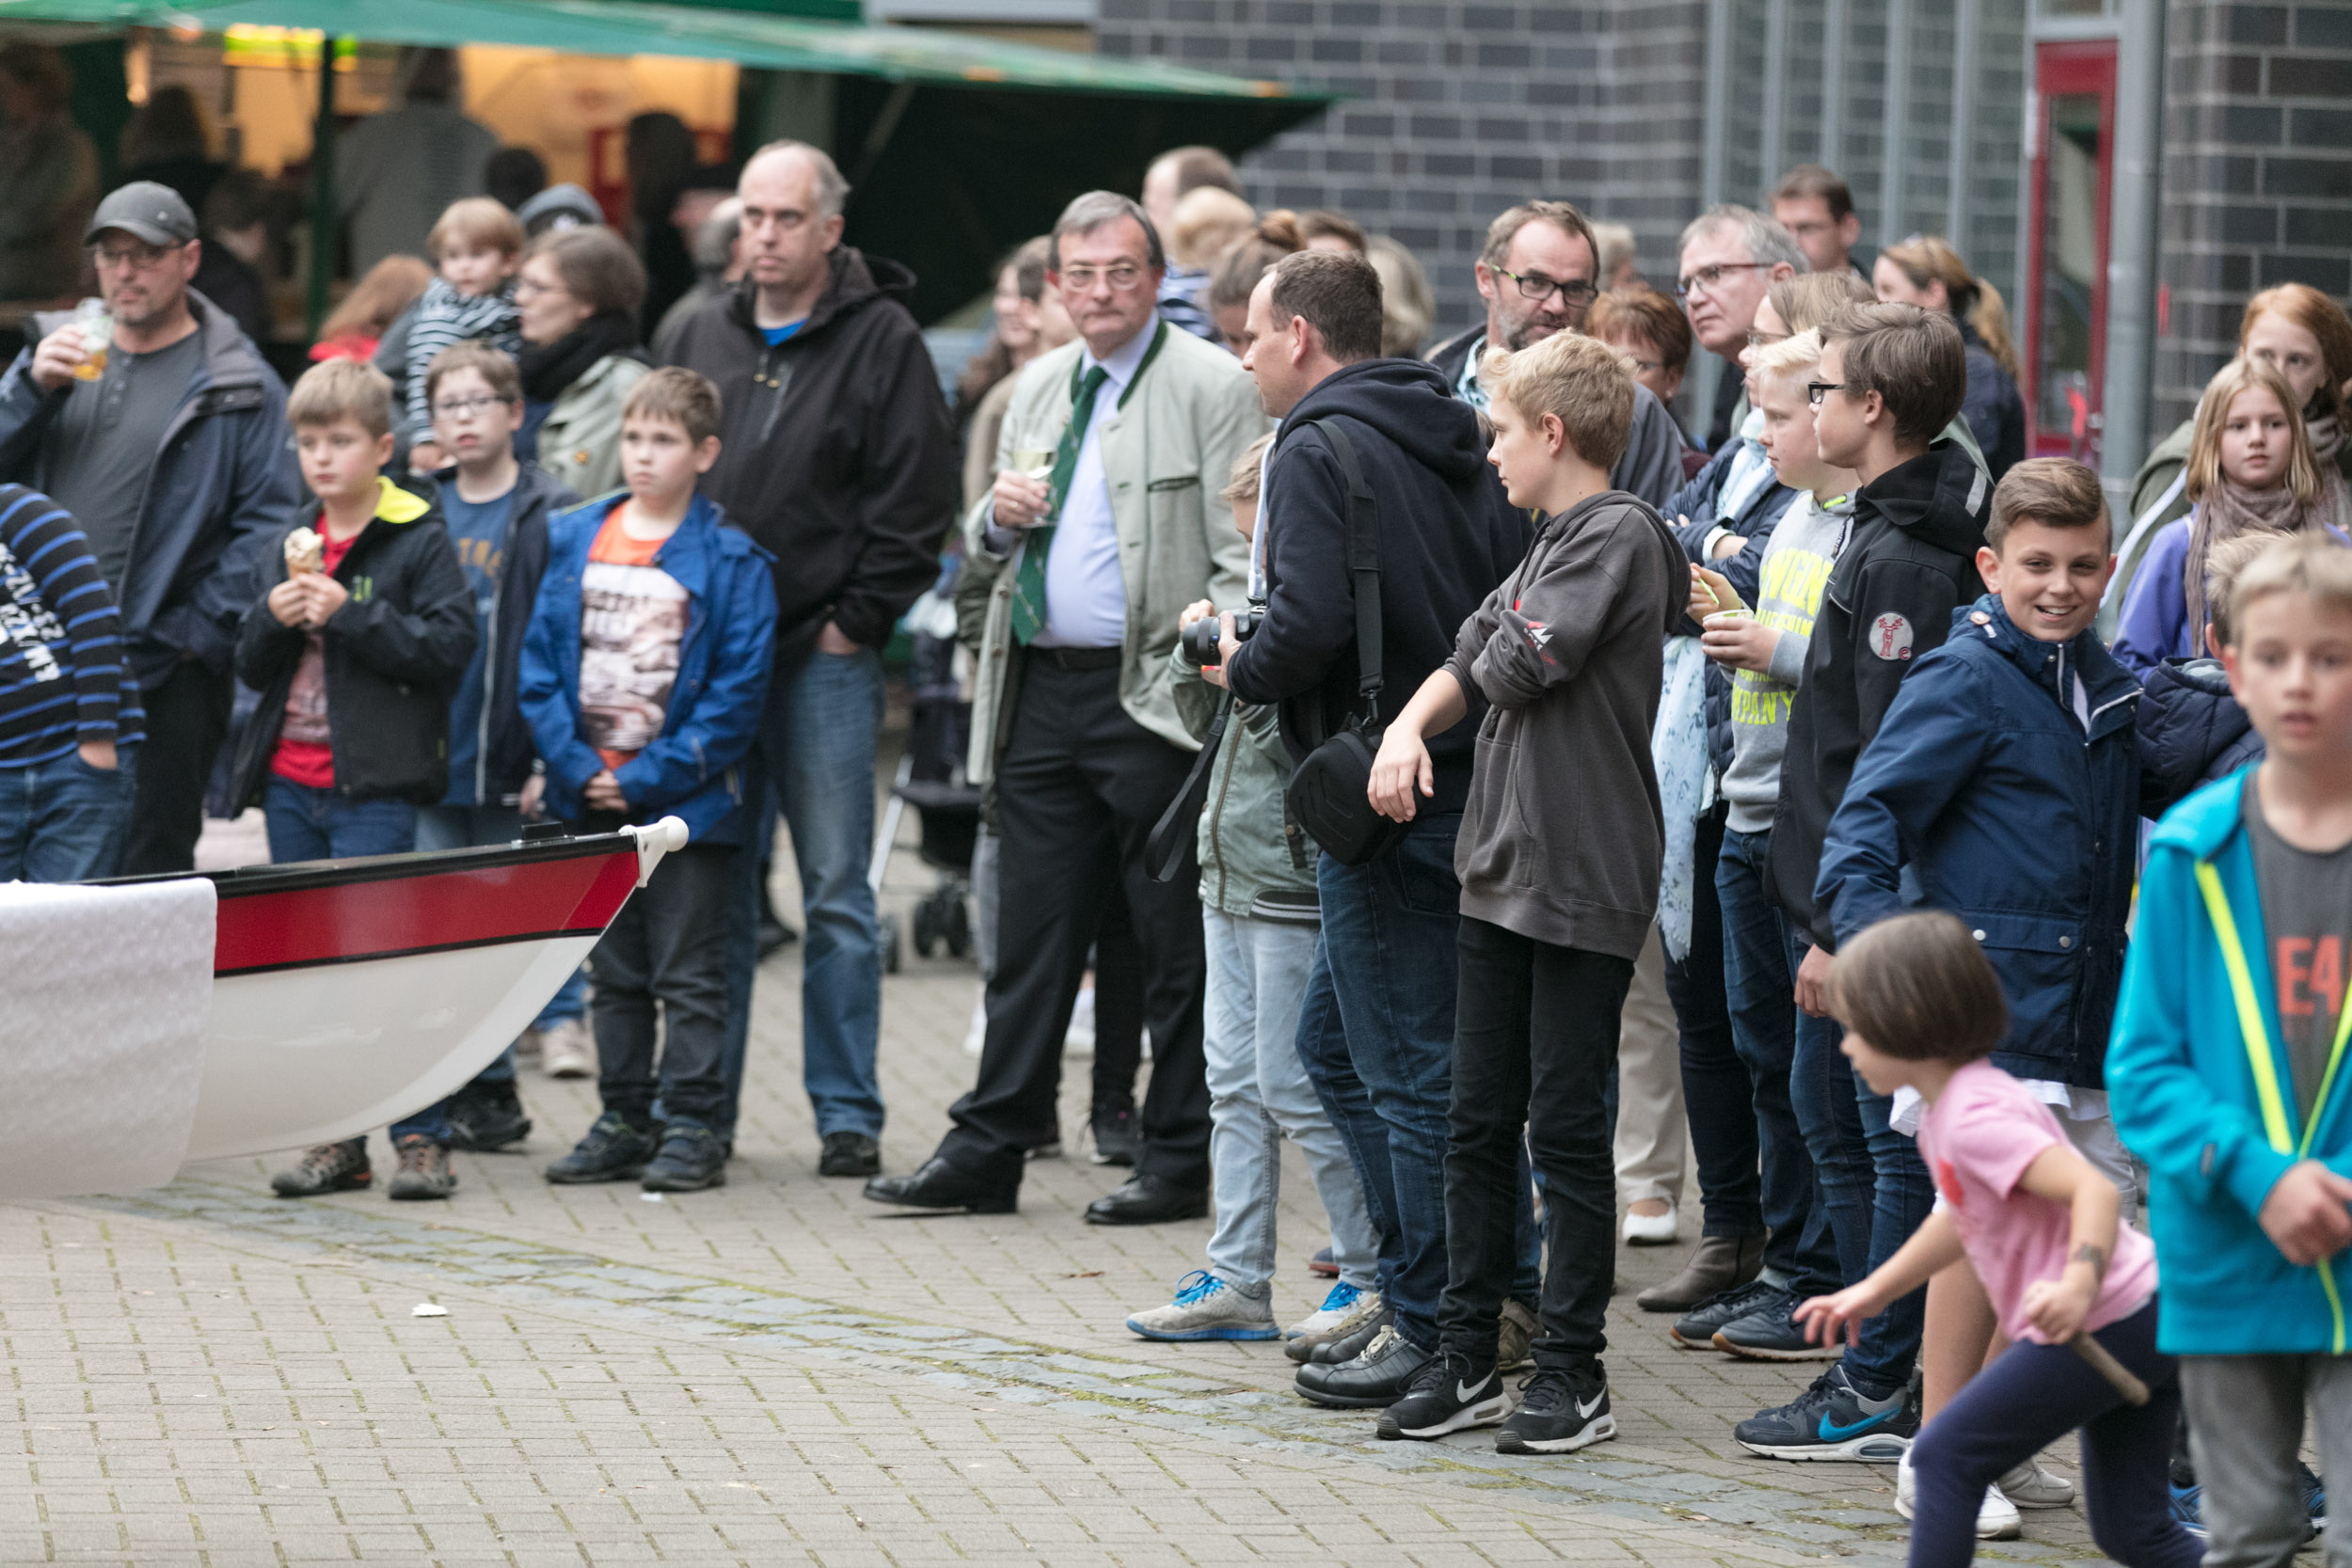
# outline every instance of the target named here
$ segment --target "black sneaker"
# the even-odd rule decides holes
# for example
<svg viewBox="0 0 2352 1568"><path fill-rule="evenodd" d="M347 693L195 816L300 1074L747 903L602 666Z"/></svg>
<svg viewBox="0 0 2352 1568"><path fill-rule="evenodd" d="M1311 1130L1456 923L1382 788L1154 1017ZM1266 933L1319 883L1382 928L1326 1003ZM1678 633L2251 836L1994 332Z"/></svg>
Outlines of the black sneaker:
<svg viewBox="0 0 2352 1568"><path fill-rule="evenodd" d="M452 1148L483 1153L501 1151L527 1138L533 1125L524 1113L514 1081L485 1084L477 1080L462 1088L452 1099L447 1113Z"/></svg>
<svg viewBox="0 0 2352 1568"><path fill-rule="evenodd" d="M571 1152L545 1167L545 1179L554 1184L572 1184L626 1180L640 1178L657 1148L653 1135L629 1124L618 1112L605 1111Z"/></svg>
<svg viewBox="0 0 2352 1568"><path fill-rule="evenodd" d="M1834 1338L1825 1344L1813 1341L1794 1314L1799 1299L1790 1292L1775 1291L1772 1299L1762 1301L1752 1310L1723 1325L1711 1339L1715 1348L1740 1357L1783 1361L1833 1360L1843 1358L1843 1341Z"/></svg>
<svg viewBox="0 0 2352 1568"><path fill-rule="evenodd" d="M420 1133L412 1133L400 1138L395 1146L400 1158L399 1167L388 1183L387 1195L389 1199L405 1201L445 1199L453 1194L458 1182L451 1167L449 1148Z"/></svg>
<svg viewBox="0 0 2352 1568"><path fill-rule="evenodd" d="M1495 1450L1502 1453L1567 1453L1617 1435L1605 1374L1597 1364L1568 1370L1543 1367L1521 1382L1521 1405L1501 1425Z"/></svg>
<svg viewBox="0 0 2352 1568"><path fill-rule="evenodd" d="M1800 1461L1827 1460L1899 1463L1919 1428L1919 1410L1908 1387L1886 1399L1866 1402L1849 1382L1842 1366L1834 1365L1788 1405L1763 1411L1736 1426L1733 1434L1741 1447L1765 1457Z"/></svg>
<svg viewBox="0 0 2352 1568"><path fill-rule="evenodd" d="M1094 1164L1134 1167L1137 1148L1134 1111L1120 1109L1098 1109L1091 1115L1090 1127L1093 1147L1089 1158Z"/></svg>
<svg viewBox="0 0 2352 1568"><path fill-rule="evenodd" d="M317 1196L337 1191L366 1188L372 1183L372 1172L363 1136L310 1148L295 1167L276 1173L271 1180L272 1189L281 1196Z"/></svg>
<svg viewBox="0 0 2352 1568"><path fill-rule="evenodd" d="M830 1178L866 1178L881 1175L879 1143L870 1135L851 1130L838 1130L824 1135L818 1169L819 1176Z"/></svg>
<svg viewBox="0 0 2352 1568"><path fill-rule="evenodd" d="M717 1135L698 1123L680 1117L666 1123L656 1154L643 1168L640 1186L647 1192L692 1192L725 1184L726 1152Z"/></svg>
<svg viewBox="0 0 2352 1568"><path fill-rule="evenodd" d="M1759 1279L1721 1292L1707 1299L1674 1322L1668 1337L1682 1348L1699 1350L1715 1349L1714 1336L1721 1328L1776 1298L1786 1298L1788 1293Z"/></svg>
<svg viewBox="0 0 2352 1568"><path fill-rule="evenodd" d="M1510 1401L1500 1377L1491 1366L1478 1367L1461 1353L1442 1353L1424 1363L1411 1380L1408 1393L1382 1414L1376 1428L1380 1439L1433 1440L1452 1432L1496 1423L1511 1411Z"/></svg>
<svg viewBox="0 0 2352 1568"><path fill-rule="evenodd" d="M1310 1401L1331 1407L1386 1409L1408 1393L1414 1377L1431 1358L1430 1353L1412 1343L1391 1327L1385 1327L1359 1357L1336 1365L1311 1362L1300 1368L1294 1382L1297 1391Z"/></svg>

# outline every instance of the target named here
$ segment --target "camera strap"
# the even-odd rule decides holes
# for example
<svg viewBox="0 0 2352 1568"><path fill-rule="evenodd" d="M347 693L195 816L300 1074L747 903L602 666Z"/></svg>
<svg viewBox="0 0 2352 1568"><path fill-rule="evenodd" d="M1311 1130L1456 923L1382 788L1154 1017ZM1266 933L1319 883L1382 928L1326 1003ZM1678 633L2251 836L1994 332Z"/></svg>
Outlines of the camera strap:
<svg viewBox="0 0 2352 1568"><path fill-rule="evenodd" d="M1234 704L1230 689L1220 690L1200 752L1182 787L1152 831L1147 842L1145 868L1153 880L1165 883L1172 880L1184 863L1184 853L1205 803L1213 770Z"/></svg>

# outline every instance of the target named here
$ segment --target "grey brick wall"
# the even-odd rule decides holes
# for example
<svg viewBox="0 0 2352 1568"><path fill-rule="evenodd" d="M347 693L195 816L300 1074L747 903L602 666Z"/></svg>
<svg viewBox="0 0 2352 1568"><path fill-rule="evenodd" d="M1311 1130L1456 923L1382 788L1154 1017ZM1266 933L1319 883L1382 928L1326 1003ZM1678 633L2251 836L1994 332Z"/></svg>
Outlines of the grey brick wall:
<svg viewBox="0 0 2352 1568"><path fill-rule="evenodd" d="M2341 298L2352 293L2352 0L2314 0L2295 6L2175 0L2169 10L2162 277L2169 292L2169 321L2157 347L2155 432L2189 416L2204 381L2231 356L2245 298L2259 288L2302 280Z"/></svg>
<svg viewBox="0 0 2352 1568"><path fill-rule="evenodd" d="M1322 119L1257 150L1243 165L1251 198L1262 206L1335 207L1415 249L1438 291L1440 334L1451 334L1479 316L1470 272L1488 218L1515 201L1537 196L1572 199L1595 218L1629 223L1638 232L1642 268L1654 283L1671 286L1678 229L1698 208L1704 120L1705 0L1629 0L1619 5L1402 0L1102 0L1096 45L1106 55L1152 58L1293 83L1320 83L1350 96Z"/></svg>

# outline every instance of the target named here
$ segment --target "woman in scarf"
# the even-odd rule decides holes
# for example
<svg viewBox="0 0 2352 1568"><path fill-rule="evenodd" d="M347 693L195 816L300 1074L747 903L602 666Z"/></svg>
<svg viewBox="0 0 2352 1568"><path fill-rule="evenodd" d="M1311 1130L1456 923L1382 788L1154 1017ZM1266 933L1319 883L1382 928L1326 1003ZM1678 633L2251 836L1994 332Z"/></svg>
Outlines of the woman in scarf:
<svg viewBox="0 0 2352 1568"><path fill-rule="evenodd" d="M647 289L644 268L625 240L604 226L585 226L546 232L527 247L515 292L524 346L518 359L525 400L525 438L535 437L536 467L580 496L594 498L618 488L621 473L620 435L622 408L630 390L650 370L638 340L638 316Z"/></svg>
<svg viewBox="0 0 2352 1568"><path fill-rule="evenodd" d="M2342 478L2327 464L2334 486L2324 483L2294 388L2265 361L2243 356L2227 364L2209 384L2199 406L2184 479L2191 512L2157 531L2123 604L2112 653L2137 676L2165 659L2189 657L2203 650L2207 622L2206 561L2211 549L2227 540L2261 533L2284 534L2333 525L2330 505L2342 499Z"/></svg>

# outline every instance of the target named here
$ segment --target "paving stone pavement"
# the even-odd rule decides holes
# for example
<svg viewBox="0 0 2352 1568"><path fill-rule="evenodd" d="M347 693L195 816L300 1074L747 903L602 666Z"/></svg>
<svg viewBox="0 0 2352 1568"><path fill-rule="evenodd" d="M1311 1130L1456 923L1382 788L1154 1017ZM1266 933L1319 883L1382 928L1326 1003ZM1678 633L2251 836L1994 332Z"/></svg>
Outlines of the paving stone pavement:
<svg viewBox="0 0 2352 1568"><path fill-rule="evenodd" d="M1117 1179L1078 1151L1089 1064L1071 1062L1063 1102L1073 1157L1032 1164L1018 1215L928 1218L889 1212L815 1174L815 1132L798 1081L798 949L762 970L739 1155L724 1189L650 1201L633 1186L552 1188L537 1172L593 1119L594 1087L523 1072L535 1130L523 1155L458 1156L462 1188L450 1204L395 1205L367 1192L291 1203L267 1194L271 1159L209 1162L160 1192L0 1207L0 1333L21 1445L0 1464L0 1563L1399 1563L1782 1564L1834 1556L1894 1561L1903 1551L1887 1467L1759 1462L1729 1441L1732 1422L1799 1389L1811 1372L1674 1350L1630 1292L1679 1265L1685 1247L1621 1251L1608 1360L1620 1439L1565 1459L1496 1456L1486 1433L1427 1445L1376 1442L1370 1413L1324 1412L1296 1400L1278 1344L1147 1345L1120 1323L1200 1264L1207 1223L1105 1230L1082 1224L1082 1207ZM974 1065L959 1049L976 990L970 962L913 958L884 990L885 1163L904 1170L927 1154ZM1295 1161L1285 1171L1278 1314L1303 1316L1322 1294L1304 1262L1326 1239L1311 1186ZM2044 1563L2097 1558L2078 1511L2027 1513L2026 1539L1987 1547L1986 1557ZM922 880L904 855L890 900L902 910Z"/></svg>

